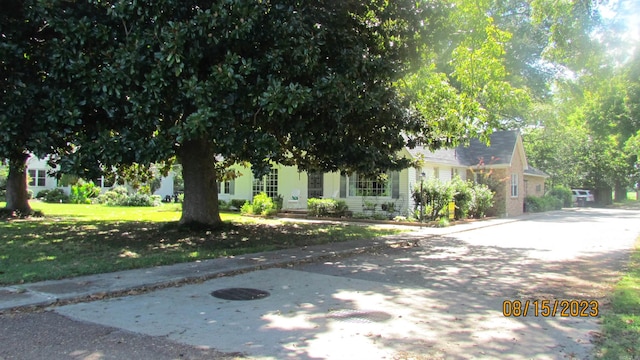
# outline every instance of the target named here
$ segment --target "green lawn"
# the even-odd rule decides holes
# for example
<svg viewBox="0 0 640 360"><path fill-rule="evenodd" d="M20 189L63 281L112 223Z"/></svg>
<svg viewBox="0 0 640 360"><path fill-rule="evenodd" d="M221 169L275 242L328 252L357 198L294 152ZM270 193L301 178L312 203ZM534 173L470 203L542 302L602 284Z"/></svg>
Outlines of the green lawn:
<svg viewBox="0 0 640 360"><path fill-rule="evenodd" d="M618 283L610 297L612 307L602 314L602 336L597 344L597 352L598 358L615 360L620 359L640 359L640 238L637 239L635 251L632 256L627 273Z"/></svg>
<svg viewBox="0 0 640 360"><path fill-rule="evenodd" d="M0 285L15 284L160 265L264 251L358 239L367 239L393 233L395 231L368 226L325 224L321 225L286 223L276 219L247 218L235 213L225 213L221 215L226 225L216 231L189 231L176 226L180 216L180 204L165 204L160 207L113 207L101 205L50 204L35 201L31 203L34 210L42 210L46 216L42 218L0 220Z"/></svg>

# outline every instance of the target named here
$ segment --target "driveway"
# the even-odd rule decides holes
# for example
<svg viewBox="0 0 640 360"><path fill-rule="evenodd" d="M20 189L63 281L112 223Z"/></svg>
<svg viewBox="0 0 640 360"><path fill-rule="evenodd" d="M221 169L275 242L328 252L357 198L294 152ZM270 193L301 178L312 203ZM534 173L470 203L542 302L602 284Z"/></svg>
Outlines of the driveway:
<svg viewBox="0 0 640 360"><path fill-rule="evenodd" d="M590 358L592 341L597 336L599 318L592 316L607 309L606 294L626 263L635 239L640 232L640 212L624 210L578 209L533 216L517 222L423 239L415 246L403 246L322 263L314 263L282 269L267 269L139 295L57 307L41 316L59 318L61 326L70 322L83 326L99 326L119 334L132 334L124 342L140 339L185 349L179 358L206 358L205 353L214 358L217 351L242 354L251 359L469 359L473 358L536 359ZM213 291L232 287L265 290L270 296L251 301L231 301L210 296ZM563 300L586 300L590 308L581 313L567 310L568 317L560 316ZM536 300L560 305L556 316L536 316L533 309ZM523 306L529 300L528 316L504 316L503 310L514 315L514 301L520 301ZM87 351L85 356L59 358L109 358L102 353Z"/></svg>

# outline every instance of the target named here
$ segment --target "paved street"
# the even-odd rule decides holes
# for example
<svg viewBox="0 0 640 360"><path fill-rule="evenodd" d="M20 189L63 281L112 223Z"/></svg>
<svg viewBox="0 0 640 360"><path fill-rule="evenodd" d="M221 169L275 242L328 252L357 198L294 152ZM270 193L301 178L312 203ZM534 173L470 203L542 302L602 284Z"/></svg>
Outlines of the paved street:
<svg viewBox="0 0 640 360"><path fill-rule="evenodd" d="M580 316L534 316L533 300L597 300L598 312L607 308L605 294L626 263L631 248L640 231L640 212L624 210L576 209L522 218L518 221L461 232L449 229L432 231L415 245L399 243L390 248L339 258L281 268L273 268L213 279L202 283L163 289L144 294L55 307L43 313L0 316L0 359L117 359L128 353L130 358L203 359L220 357L219 351L232 356L241 353L251 359L439 359L501 358L506 359L588 359L592 348L591 341L598 331L598 317L589 317L596 312L594 303ZM231 287L265 290L270 296L250 301L223 300L210 295L213 291ZM503 316L504 300L528 302L531 306L526 317Z"/></svg>

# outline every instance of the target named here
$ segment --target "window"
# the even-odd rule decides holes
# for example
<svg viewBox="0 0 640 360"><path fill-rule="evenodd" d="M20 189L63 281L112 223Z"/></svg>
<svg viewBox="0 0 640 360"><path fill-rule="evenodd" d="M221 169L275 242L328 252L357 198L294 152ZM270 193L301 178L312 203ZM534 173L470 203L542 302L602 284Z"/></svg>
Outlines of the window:
<svg viewBox="0 0 640 360"><path fill-rule="evenodd" d="M278 196L278 169L271 169L270 173L261 179L254 178L253 185L253 196L254 196L264 191L269 197L274 198Z"/></svg>
<svg viewBox="0 0 640 360"><path fill-rule="evenodd" d="M37 169L33 169L35 170L28 170L29 180L28 186L37 186L44 187L46 183L46 174L45 170Z"/></svg>
<svg viewBox="0 0 640 360"><path fill-rule="evenodd" d="M390 196L390 182L387 178L382 176L370 178L357 174L352 174L349 178L349 196Z"/></svg>
<svg viewBox="0 0 640 360"><path fill-rule="evenodd" d="M511 197L518 197L518 175L516 174L511 174Z"/></svg>
<svg viewBox="0 0 640 360"><path fill-rule="evenodd" d="M262 178L254 178L253 183L252 196L256 196L258 194L262 192L264 192L264 177Z"/></svg>
<svg viewBox="0 0 640 360"><path fill-rule="evenodd" d="M218 189L218 193L221 194L229 194L233 195L234 193L234 182L235 180L231 179L233 180L229 180L221 182L220 181L217 183Z"/></svg>
<svg viewBox="0 0 640 360"><path fill-rule="evenodd" d="M433 175L435 179L439 179L440 175L439 170L439 168L435 167L433 170Z"/></svg>
<svg viewBox="0 0 640 360"><path fill-rule="evenodd" d="M274 198L278 196L278 170L276 169L271 169L271 172L266 176L265 183L265 191L268 196L272 198Z"/></svg>
<svg viewBox="0 0 640 360"><path fill-rule="evenodd" d="M536 193L540 193L542 192L542 188L541 184L537 184L535 189Z"/></svg>

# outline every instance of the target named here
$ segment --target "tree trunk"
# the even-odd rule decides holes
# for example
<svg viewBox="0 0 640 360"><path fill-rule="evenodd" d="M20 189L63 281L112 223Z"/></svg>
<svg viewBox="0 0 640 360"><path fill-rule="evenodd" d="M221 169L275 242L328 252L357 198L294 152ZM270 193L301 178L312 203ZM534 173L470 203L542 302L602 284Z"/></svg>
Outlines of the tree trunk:
<svg viewBox="0 0 640 360"><path fill-rule="evenodd" d="M627 198L627 187L620 183L616 182L614 189L615 195L615 201L617 202L621 202L626 200Z"/></svg>
<svg viewBox="0 0 640 360"><path fill-rule="evenodd" d="M220 226L222 223L219 213L218 200L218 194L215 165L215 155L212 146L204 140L192 140L182 144L178 154L183 169L184 191L184 199L182 207L182 215L179 224L194 227L214 228Z"/></svg>
<svg viewBox="0 0 640 360"><path fill-rule="evenodd" d="M9 160L9 170L6 188L6 204L5 208L11 210L20 212L23 214L30 214L32 210L29 203L27 188L27 165L26 163L29 157L29 154L21 154L10 159Z"/></svg>
<svg viewBox="0 0 640 360"><path fill-rule="evenodd" d="M607 205L611 205L612 203L612 188L610 187L602 187L600 188L596 188L594 191L595 202L599 205L605 206Z"/></svg>

